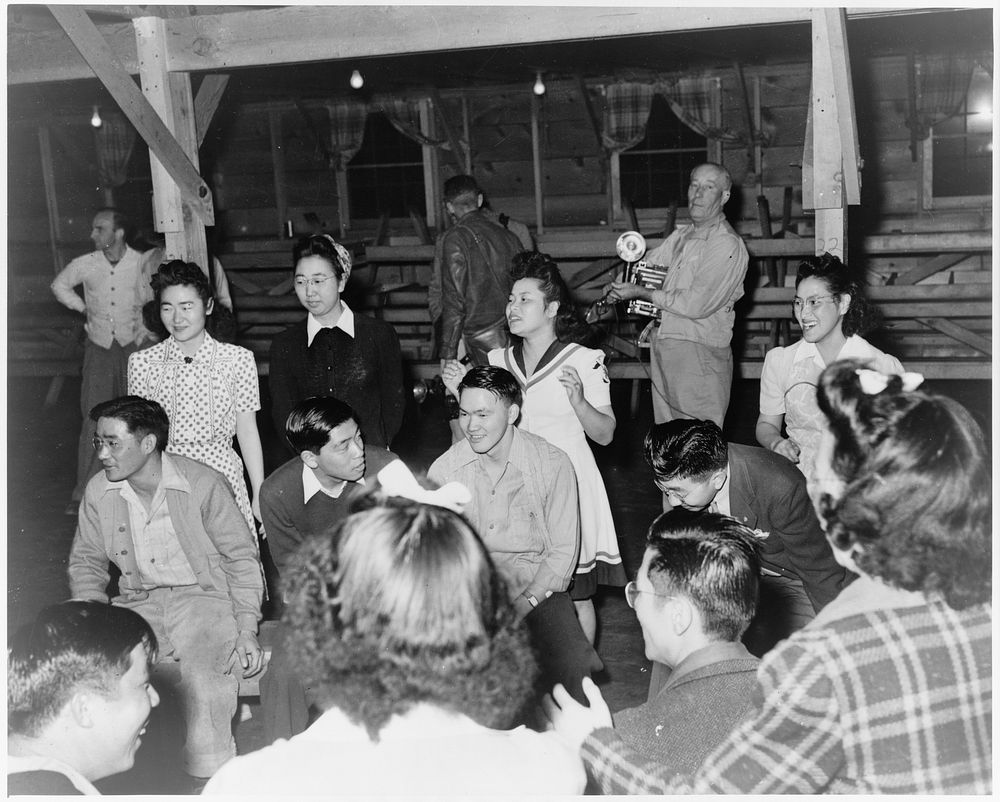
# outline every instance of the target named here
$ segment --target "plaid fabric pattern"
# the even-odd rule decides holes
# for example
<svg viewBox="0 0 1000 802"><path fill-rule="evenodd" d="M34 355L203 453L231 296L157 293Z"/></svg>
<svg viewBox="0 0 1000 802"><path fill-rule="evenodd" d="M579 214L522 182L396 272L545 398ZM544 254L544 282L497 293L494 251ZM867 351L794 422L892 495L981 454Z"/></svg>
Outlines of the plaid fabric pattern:
<svg viewBox="0 0 1000 802"><path fill-rule="evenodd" d="M712 94L714 85L718 83L718 79L711 77L676 78L659 86L659 91L668 102L675 115L688 127L707 138L719 140L728 143L746 144L747 139L746 132L733 130L717 123Z"/></svg>
<svg viewBox="0 0 1000 802"><path fill-rule="evenodd" d="M349 100L348 101L330 102L325 103L329 115L330 131L330 152L338 163L329 166L336 168L347 165L358 152L362 146L368 110L365 103Z"/></svg>
<svg viewBox="0 0 1000 802"><path fill-rule="evenodd" d="M710 756L694 778L679 775L667 765L644 760L609 729L595 731L583 745L583 759L606 793L836 793L983 794L991 792L991 607L984 605L958 612L938 601L919 606L864 612L800 631L765 657L758 674L759 687L758 712L740 727Z"/></svg>
<svg viewBox="0 0 1000 802"><path fill-rule="evenodd" d="M629 149L643 140L650 113L652 100L656 90L653 85L636 83L618 83L606 86L603 133L602 140L606 148L613 152L619 152Z"/></svg>

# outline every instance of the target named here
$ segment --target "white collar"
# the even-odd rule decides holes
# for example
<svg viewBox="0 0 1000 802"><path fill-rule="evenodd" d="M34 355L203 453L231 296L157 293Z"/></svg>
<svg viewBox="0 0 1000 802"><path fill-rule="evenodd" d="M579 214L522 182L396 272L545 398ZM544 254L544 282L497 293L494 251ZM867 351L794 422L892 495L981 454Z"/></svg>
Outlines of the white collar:
<svg viewBox="0 0 1000 802"><path fill-rule="evenodd" d="M17 756L8 754L7 763L7 775L33 771L52 771L63 775L84 795L101 795L97 788L73 767L55 758L38 755Z"/></svg>
<svg viewBox="0 0 1000 802"><path fill-rule="evenodd" d="M303 484L303 504L308 503L311 498L318 493L321 492L330 497L336 499L340 497L346 488L348 483L345 479L336 487L332 490L326 490L322 485L311 468L303 462L302 480ZM361 486L365 486L365 480L363 476L355 483Z"/></svg>
<svg viewBox="0 0 1000 802"><path fill-rule="evenodd" d="M861 358L868 358L872 356L871 346L864 339L857 335L851 335L846 340L837 355L837 360L854 357ZM812 359L822 366L827 366L815 343L799 340L793 361L797 362Z"/></svg>
<svg viewBox="0 0 1000 802"><path fill-rule="evenodd" d="M311 344L317 333L324 328L340 329L353 338L355 337L355 323L354 314L346 302L341 301L342 312L336 324L329 326L324 326L310 313L307 318L307 346Z"/></svg>

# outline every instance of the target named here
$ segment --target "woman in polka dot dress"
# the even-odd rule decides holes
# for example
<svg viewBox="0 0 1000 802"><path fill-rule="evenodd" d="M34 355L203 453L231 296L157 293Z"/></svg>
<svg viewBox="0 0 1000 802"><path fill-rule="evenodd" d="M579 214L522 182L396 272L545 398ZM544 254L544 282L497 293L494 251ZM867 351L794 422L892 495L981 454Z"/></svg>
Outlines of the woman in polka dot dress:
<svg viewBox="0 0 1000 802"><path fill-rule="evenodd" d="M128 392L161 403L171 423L167 450L191 458L217 469L227 478L251 531L255 532L254 517L259 519L258 492L264 477L262 448L255 415L260 408L259 382L254 356L248 349L215 340L206 330L206 321L213 311L214 300L208 279L196 264L175 260L162 265L150 281L163 324L170 336L164 341L130 356L128 364ZM254 500L252 506L244 477L244 463ZM234 434L239 444L242 460L233 447Z"/></svg>

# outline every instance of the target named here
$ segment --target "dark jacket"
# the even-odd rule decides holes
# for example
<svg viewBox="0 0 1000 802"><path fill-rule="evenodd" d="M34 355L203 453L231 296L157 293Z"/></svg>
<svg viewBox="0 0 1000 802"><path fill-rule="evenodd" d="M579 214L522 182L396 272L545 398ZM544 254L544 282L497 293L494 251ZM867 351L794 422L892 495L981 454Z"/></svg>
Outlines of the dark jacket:
<svg viewBox="0 0 1000 802"><path fill-rule="evenodd" d="M485 354L491 347L503 347L507 343L505 309L512 285L510 271L514 256L522 250L522 244L512 232L488 219L479 209L465 215L443 235L441 242L442 276L442 325L440 355L444 359L456 358L459 340L465 337L468 350L471 343L484 350L482 363L486 365Z"/></svg>

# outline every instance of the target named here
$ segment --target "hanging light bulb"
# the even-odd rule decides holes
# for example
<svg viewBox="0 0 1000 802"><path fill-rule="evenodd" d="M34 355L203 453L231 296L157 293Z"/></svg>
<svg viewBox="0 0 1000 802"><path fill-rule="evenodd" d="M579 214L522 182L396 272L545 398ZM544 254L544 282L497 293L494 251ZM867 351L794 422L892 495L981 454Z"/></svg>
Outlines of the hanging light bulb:
<svg viewBox="0 0 1000 802"><path fill-rule="evenodd" d="M92 116L90 120L90 124L95 128L100 128L103 122L99 112L98 106L94 105L93 108L93 112Z"/></svg>
<svg viewBox="0 0 1000 802"><path fill-rule="evenodd" d="M357 90L362 88L364 84L364 79L359 70L355 69L352 73L350 77L350 84L353 89Z"/></svg>
<svg viewBox="0 0 1000 802"><path fill-rule="evenodd" d="M546 90L546 88L542 80L542 74L540 70L536 74L536 80L533 86L533 91L536 95L540 96L544 94Z"/></svg>

